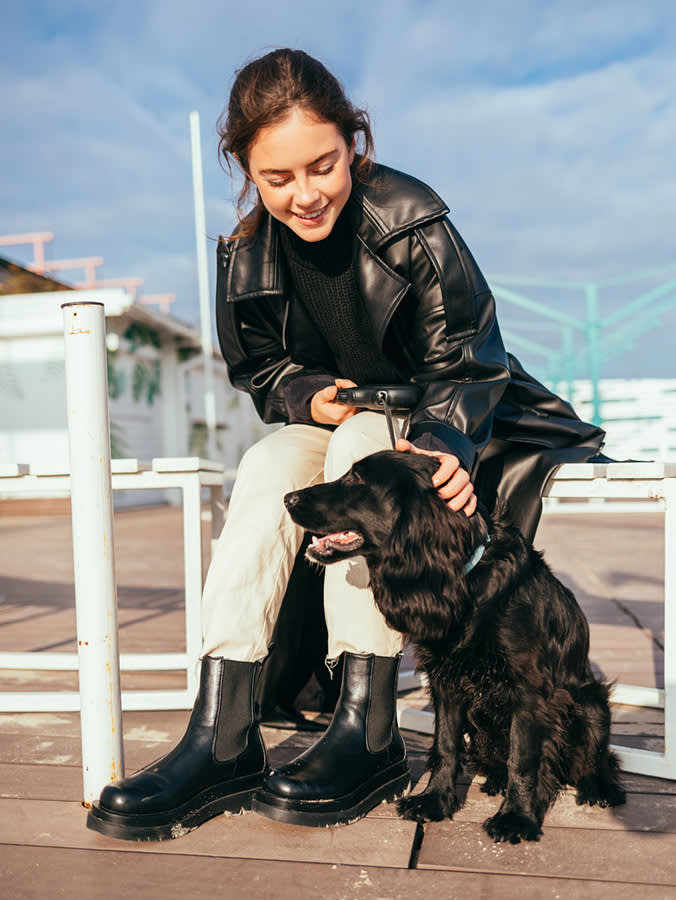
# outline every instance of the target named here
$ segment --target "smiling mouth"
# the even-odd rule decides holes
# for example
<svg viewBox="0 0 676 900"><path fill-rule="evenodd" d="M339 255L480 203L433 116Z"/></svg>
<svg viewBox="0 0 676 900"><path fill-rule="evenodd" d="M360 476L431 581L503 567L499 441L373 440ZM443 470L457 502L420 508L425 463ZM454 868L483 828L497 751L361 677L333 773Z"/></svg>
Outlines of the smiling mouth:
<svg viewBox="0 0 676 900"><path fill-rule="evenodd" d="M364 543L364 538L358 532L347 530L346 531L334 533L319 537L313 536L312 541L307 549L307 554L313 559L320 561L336 554L352 552L361 548Z"/></svg>
<svg viewBox="0 0 676 900"><path fill-rule="evenodd" d="M307 214L294 213L295 216L303 221L312 221L318 218L324 214L328 208L329 203L322 208L315 212Z"/></svg>

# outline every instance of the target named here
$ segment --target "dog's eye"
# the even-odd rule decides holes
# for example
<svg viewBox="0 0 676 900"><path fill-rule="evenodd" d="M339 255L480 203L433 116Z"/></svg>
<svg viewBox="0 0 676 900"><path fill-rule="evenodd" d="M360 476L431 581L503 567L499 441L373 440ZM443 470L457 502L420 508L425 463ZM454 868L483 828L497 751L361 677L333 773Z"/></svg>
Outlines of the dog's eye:
<svg viewBox="0 0 676 900"><path fill-rule="evenodd" d="M345 477L345 484L363 484L364 480L359 473L354 470L350 470Z"/></svg>

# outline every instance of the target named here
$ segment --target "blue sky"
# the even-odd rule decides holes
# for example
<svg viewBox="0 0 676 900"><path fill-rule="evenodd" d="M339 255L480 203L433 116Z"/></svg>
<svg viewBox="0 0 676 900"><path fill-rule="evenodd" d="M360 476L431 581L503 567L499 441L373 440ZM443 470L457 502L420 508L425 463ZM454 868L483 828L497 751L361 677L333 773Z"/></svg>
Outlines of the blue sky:
<svg viewBox="0 0 676 900"><path fill-rule="evenodd" d="M217 161L215 122L224 105L235 68L273 46L299 46L320 57L343 81L351 97L372 114L378 160L427 180L448 201L453 219L488 277L533 276L572 281L617 278L638 271L665 268L665 273L601 291L601 313L606 314L676 274L676 15L672 1L488 0L471 4L449 0L377 0L326 5L298 0L230 4L199 0L190 5L172 0L27 2L10 4L3 14L3 139L0 143L0 234L45 230L54 232L49 258L104 256L104 277L140 276L146 293L176 293L175 315L197 323L198 315L188 113L195 108L201 115L208 231L211 238L233 227L232 186ZM604 374L676 377L673 350L676 311L666 312L655 328L604 366ZM531 331L524 314L500 302L500 316L506 330L558 344L559 336ZM529 295L577 315L583 311L581 291L529 291ZM542 361L523 348L515 348L529 365ZM27 250L2 251L19 261L28 260Z"/></svg>

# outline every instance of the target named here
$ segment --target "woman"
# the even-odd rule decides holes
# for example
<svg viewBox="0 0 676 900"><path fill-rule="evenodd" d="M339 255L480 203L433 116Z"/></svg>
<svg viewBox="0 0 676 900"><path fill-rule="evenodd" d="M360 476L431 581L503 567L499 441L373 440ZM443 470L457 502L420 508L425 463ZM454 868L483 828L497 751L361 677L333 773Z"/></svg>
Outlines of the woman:
<svg viewBox="0 0 676 900"><path fill-rule="evenodd" d="M282 498L288 491L341 476L355 460L390 445L385 416L336 402L338 388L358 384L416 384L420 400L404 422L398 451L436 455L440 465L432 481L449 505L472 516L479 498L489 506L504 499L525 535L532 538L539 518L541 489L557 464L592 457L602 444L603 432L578 420L570 407L528 376L504 349L489 288L464 243L448 219L445 203L422 182L372 162L372 137L366 113L351 106L335 78L320 63L301 51L277 50L251 62L238 73L219 129L221 153L245 173L240 209L253 187L257 200L233 239L219 241L216 310L220 343L234 385L249 393L263 421L286 423L244 454L225 526L208 573L203 602L204 640L200 690L186 734L174 752L138 773L105 789L89 817L89 826L122 839L160 839L180 835L220 812L252 808L272 818L301 825L333 825L359 819L378 803L399 796L409 785L405 748L396 724L396 685L402 638L387 627L370 594L365 563L330 566L325 575L325 611L329 638L328 665L343 659L342 691L329 729L310 749L282 769L266 773L265 753L253 708L254 686L303 535L285 513Z"/></svg>

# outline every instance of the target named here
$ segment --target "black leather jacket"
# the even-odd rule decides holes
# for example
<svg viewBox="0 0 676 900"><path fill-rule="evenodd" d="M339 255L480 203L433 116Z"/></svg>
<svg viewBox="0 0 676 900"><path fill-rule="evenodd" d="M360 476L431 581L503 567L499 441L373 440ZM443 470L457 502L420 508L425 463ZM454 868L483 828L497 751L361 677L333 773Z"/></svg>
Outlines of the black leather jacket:
<svg viewBox="0 0 676 900"><path fill-rule="evenodd" d="M539 516L539 494L550 473L562 462L588 459L601 448L604 432L580 421L570 406L529 376L503 346L491 291L463 240L447 218L448 208L433 190L416 179L378 165L369 185L355 185L346 208L357 236L355 263L356 279L381 350L409 380L421 387L420 402L409 418L407 437L412 441L428 433L456 454L471 474L482 500L492 506L497 495L508 501L525 534L533 532ZM331 352L294 295L282 258L277 221L266 213L252 242L219 240L216 309L219 341L234 386L250 393L259 414L265 422L288 421L286 394L294 380L325 373L328 382L338 375Z"/></svg>

